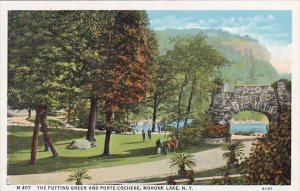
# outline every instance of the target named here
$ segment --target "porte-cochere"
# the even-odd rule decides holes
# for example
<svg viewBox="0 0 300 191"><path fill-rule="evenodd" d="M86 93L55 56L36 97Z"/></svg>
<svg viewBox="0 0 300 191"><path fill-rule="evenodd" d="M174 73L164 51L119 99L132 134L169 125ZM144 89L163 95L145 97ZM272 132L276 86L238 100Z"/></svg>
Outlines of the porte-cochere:
<svg viewBox="0 0 300 191"><path fill-rule="evenodd" d="M268 117L269 122L275 123L279 126L279 117L282 108L286 106L291 105L291 95L289 91L288 91L284 82L277 82L277 88L274 89L271 85L251 85L235 86L234 92L226 92L224 83L222 84L220 90L212 94L212 102L210 108L210 112L212 116L213 123L218 124L223 124L229 127L233 115L238 113L242 111L247 111L251 110L263 113Z"/></svg>

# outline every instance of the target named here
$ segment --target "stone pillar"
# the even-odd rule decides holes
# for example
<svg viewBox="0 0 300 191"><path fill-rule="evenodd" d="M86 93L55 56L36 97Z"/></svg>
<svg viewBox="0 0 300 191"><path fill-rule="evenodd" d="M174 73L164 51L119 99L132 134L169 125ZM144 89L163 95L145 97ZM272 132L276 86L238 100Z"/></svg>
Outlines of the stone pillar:
<svg viewBox="0 0 300 191"><path fill-rule="evenodd" d="M277 93L280 105L282 106L285 105L291 105L291 95L289 91L288 91L286 86L285 83L286 82L277 82Z"/></svg>

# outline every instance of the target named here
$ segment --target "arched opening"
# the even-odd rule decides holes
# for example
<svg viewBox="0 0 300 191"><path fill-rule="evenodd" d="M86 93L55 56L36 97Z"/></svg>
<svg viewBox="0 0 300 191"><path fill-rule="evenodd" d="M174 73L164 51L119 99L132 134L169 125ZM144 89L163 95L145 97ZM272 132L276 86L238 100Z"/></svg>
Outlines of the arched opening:
<svg viewBox="0 0 300 191"><path fill-rule="evenodd" d="M237 135L260 136L267 133L268 131L269 120L266 114L265 114L261 112L254 111L250 110L252 111L242 111L234 115L233 116L230 123L230 133L233 135Z"/></svg>

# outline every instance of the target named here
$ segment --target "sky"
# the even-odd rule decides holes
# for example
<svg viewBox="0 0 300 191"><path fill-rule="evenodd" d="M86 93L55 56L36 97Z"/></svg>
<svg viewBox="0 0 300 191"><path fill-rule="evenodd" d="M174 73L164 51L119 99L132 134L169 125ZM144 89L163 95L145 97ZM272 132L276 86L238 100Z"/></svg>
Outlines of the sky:
<svg viewBox="0 0 300 191"><path fill-rule="evenodd" d="M283 11L257 10L253 11L241 10L230 10L222 11L220 10L192 11L160 10L158 11L147 11L150 22L150 27L157 30L174 29L190 29L194 28L203 29L219 29L243 36L248 35L256 39L265 47L270 51L272 56L271 61L272 65L276 68L279 73L291 73L291 53L292 31L292 11Z"/></svg>

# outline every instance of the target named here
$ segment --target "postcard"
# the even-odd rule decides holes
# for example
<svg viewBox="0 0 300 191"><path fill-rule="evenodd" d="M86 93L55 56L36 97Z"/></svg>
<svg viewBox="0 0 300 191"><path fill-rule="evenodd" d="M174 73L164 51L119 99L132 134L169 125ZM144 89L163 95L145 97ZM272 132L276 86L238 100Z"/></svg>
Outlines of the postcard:
<svg viewBox="0 0 300 191"><path fill-rule="evenodd" d="M1 98L1 169L0 190L40 191L91 190L101 191L112 190L172 191L213 190L233 190L292 191L300 189L298 180L299 162L299 83L300 71L299 44L299 18L300 1L220 1L4 1L0 2L1 16Z"/></svg>

